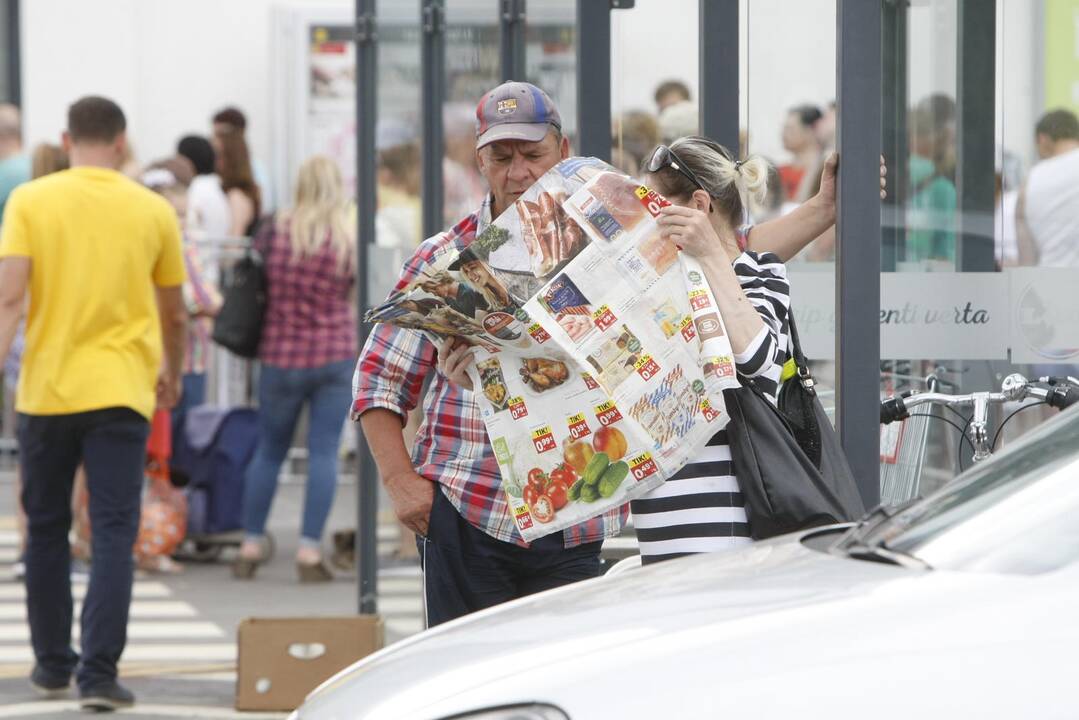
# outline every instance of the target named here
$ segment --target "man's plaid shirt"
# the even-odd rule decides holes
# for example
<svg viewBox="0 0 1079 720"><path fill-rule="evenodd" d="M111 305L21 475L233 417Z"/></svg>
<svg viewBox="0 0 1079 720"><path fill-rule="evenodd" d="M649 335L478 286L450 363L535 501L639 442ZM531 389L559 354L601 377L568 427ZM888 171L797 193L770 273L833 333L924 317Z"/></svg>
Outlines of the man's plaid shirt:
<svg viewBox="0 0 1079 720"><path fill-rule="evenodd" d="M358 362L353 382L354 396L351 417L356 420L369 409L384 408L405 417L418 404L425 379L430 375L431 381L423 403L424 418L413 445L412 458L417 474L440 484L445 495L469 523L497 539L526 546L514 524L501 488L500 472L473 394L452 384L436 368L437 348L419 332L379 323L372 330ZM479 211L463 219L453 229L424 241L406 263L391 297L403 291L426 268L446 253L467 247L491 221L490 195ZM563 531L565 547L572 547L619 533L628 513L628 505Z"/></svg>

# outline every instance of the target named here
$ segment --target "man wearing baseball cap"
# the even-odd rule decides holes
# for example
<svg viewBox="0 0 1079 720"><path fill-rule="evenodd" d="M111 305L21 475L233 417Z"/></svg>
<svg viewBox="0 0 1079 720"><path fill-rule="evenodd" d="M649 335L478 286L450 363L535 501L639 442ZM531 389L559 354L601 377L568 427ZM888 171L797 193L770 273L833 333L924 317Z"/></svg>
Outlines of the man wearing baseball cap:
<svg viewBox="0 0 1079 720"><path fill-rule="evenodd" d="M427 621L430 626L515 598L594 576L598 573L601 540L620 531L623 518L618 510L526 545L517 530L501 489L500 472L473 394L450 382L437 368L437 348L418 332L380 323L374 327L358 362L352 418L361 423L399 520L417 534L423 564ZM569 141L563 136L561 116L551 98L541 89L526 82L507 82L485 94L476 108L476 162L491 191L479 208L447 231L425 241L406 264L394 292L401 291L446 254L466 247L544 173L569 155ZM424 402L424 419L409 455L402 430L410 411L420 403L424 380L431 376Z"/></svg>

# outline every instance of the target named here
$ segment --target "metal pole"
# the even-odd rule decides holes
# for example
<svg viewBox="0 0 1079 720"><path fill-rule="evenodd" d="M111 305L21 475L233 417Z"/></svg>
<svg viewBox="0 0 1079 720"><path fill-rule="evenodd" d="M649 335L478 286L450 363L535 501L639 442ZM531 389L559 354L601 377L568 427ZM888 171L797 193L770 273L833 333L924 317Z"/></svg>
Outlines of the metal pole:
<svg viewBox="0 0 1079 720"><path fill-rule="evenodd" d="M976 271L993 272L996 267L993 219L995 203L995 128L992 119L995 115L996 0L960 0L958 7L957 108L957 146L956 189L957 193L956 232L957 269L966 272Z"/></svg>
<svg viewBox="0 0 1079 720"><path fill-rule="evenodd" d="M837 252L836 275L837 323L836 346L837 370L837 429L866 506L879 504L879 388L880 354L879 323L880 291L880 204L878 180L881 139L881 0L837 0L837 145L841 159L837 198Z"/></svg>
<svg viewBox="0 0 1079 720"><path fill-rule="evenodd" d="M526 58L525 54L526 40L525 32L526 28L526 0L500 0L501 9L500 20L501 30L500 41L501 73L502 81L521 80L526 80Z"/></svg>
<svg viewBox="0 0 1079 720"><path fill-rule="evenodd" d="M733 151L736 155L740 155L739 89L739 0L699 0L699 29L700 125L702 134L715 140Z"/></svg>
<svg viewBox="0 0 1079 720"><path fill-rule="evenodd" d="M884 60L882 70L883 113L882 124L884 154L888 167L888 194L883 211L881 271L895 271L897 261L905 258L906 229L904 216L909 186L908 110L907 35L909 0L886 0L883 7L883 23L882 53Z"/></svg>
<svg viewBox="0 0 1079 720"><path fill-rule="evenodd" d="M8 0L7 7L8 34L7 43L8 52L7 65L9 102L21 107L21 39L20 16L20 0Z"/></svg>
<svg viewBox="0 0 1079 720"><path fill-rule="evenodd" d="M610 161L612 147L611 128L611 81L610 74L611 50L610 3L606 0L577 0L577 16L576 39L577 48L578 138L578 153L583 156L591 156Z"/></svg>
<svg viewBox="0 0 1079 720"><path fill-rule="evenodd" d="M425 237L435 236L443 227L443 177L442 166L444 155L443 110L445 95L445 11L444 0L423 0L423 37L421 55L422 93L422 159L421 164L423 233Z"/></svg>
<svg viewBox="0 0 1079 720"><path fill-rule="evenodd" d="M368 332L363 316L370 303L368 281L370 273L368 247L375 242L375 215L377 208L376 186L375 131L377 115L377 67L376 0L355 0L356 76L357 177L356 181L358 226L357 231L358 333L360 348L365 344ZM378 479L377 469L362 430L357 428L358 493L356 548L358 584L358 605L360 614L375 614L377 610L377 535Z"/></svg>

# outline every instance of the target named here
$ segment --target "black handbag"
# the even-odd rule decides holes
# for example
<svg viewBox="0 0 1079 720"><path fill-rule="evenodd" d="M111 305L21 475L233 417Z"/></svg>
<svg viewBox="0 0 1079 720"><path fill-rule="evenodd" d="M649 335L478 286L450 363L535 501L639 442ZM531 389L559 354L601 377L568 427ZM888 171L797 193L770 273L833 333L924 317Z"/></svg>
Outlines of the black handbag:
<svg viewBox="0 0 1079 720"><path fill-rule="evenodd" d="M816 395L814 384L799 343L793 317L789 315L792 355L798 367L798 375L784 383L777 407L752 378L739 377L741 388L725 391L726 406L730 417L727 432L734 468L746 505L752 537L759 540L812 527L855 520L864 514L865 507L838 439Z"/></svg>
<svg viewBox="0 0 1079 720"><path fill-rule="evenodd" d="M212 338L216 343L243 358L253 358L257 356L267 303L267 282L261 257L254 250L248 250L232 269L231 278L224 293L224 302L214 322Z"/></svg>

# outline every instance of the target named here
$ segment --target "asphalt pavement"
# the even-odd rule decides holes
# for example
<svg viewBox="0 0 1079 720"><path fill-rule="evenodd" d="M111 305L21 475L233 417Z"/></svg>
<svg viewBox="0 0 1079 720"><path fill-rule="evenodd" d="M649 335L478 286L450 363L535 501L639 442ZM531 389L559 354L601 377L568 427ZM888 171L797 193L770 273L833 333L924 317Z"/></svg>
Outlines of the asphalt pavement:
<svg viewBox="0 0 1079 720"><path fill-rule="evenodd" d="M227 546L214 562L185 562L181 574L139 574L136 580L127 649L121 663L121 681L138 696L136 708L118 714L134 718L233 718L285 717L284 713L234 712L237 651L235 634L240 621L250 617L308 617L354 615L358 606L355 572L338 572L334 582L315 585L298 584L294 560L303 496L303 480L293 477L281 483L269 524L277 548L274 555L251 582L232 579L229 562L235 551ZM13 578L12 567L19 552L14 517L14 475L0 472L0 718L65 718L80 714L75 700L38 701L26 681L32 662L22 584ZM415 559L396 557L399 544L398 528L384 508L379 529L379 611L386 624L386 642L392 642L422 630L421 576ZM335 530L355 527L356 486L346 479L339 486L326 537ZM76 602L85 590L85 582L77 579L74 588Z"/></svg>

